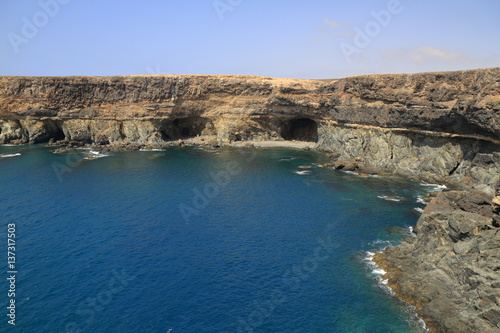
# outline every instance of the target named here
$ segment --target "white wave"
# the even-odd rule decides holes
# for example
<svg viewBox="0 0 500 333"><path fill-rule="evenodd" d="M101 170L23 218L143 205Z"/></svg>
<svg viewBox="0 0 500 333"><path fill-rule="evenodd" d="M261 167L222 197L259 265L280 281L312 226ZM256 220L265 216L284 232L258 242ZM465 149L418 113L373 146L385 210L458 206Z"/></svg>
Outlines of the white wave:
<svg viewBox="0 0 500 333"><path fill-rule="evenodd" d="M298 159L294 157L292 158L284 158L277 160L280 161L291 161L296 159Z"/></svg>
<svg viewBox="0 0 500 333"><path fill-rule="evenodd" d="M429 330L424 320L419 317L417 317L417 320L418 322L421 326L426 332L429 332ZM415 311L416 313L416 310Z"/></svg>
<svg viewBox="0 0 500 333"><path fill-rule="evenodd" d="M370 245L377 245L382 244L387 246L391 245L391 242L387 240L383 240L377 239L379 240L376 240L370 243Z"/></svg>
<svg viewBox="0 0 500 333"><path fill-rule="evenodd" d="M1 153L0 158L6 158L19 156L22 154L18 153L15 153L11 154L2 154Z"/></svg>
<svg viewBox="0 0 500 333"><path fill-rule="evenodd" d="M387 273L382 269L380 269L376 263L372 260L375 254L376 253L368 251L366 256L364 260L365 260L371 272L373 278L377 280L377 285L383 290L389 294L393 296L394 296L394 292L388 285L388 280L386 279L382 279L382 276Z"/></svg>
<svg viewBox="0 0 500 333"><path fill-rule="evenodd" d="M148 152L163 151L165 151L165 149L157 148L153 148L147 149L149 148L142 148L140 149L139 150L139 151ZM196 147L195 149L197 149ZM201 147L200 149L202 149Z"/></svg>
<svg viewBox="0 0 500 333"><path fill-rule="evenodd" d="M423 209L419 207L415 207L414 210L421 214L424 212L424 209Z"/></svg>
<svg viewBox="0 0 500 333"><path fill-rule="evenodd" d="M369 177L378 178L382 177L381 176L376 174L369 174Z"/></svg>
<svg viewBox="0 0 500 333"><path fill-rule="evenodd" d="M359 174L355 172L351 171L347 171L341 170L343 172L347 174L349 174L359 176Z"/></svg>
<svg viewBox="0 0 500 333"><path fill-rule="evenodd" d="M309 170L303 170L299 171L295 171L293 172L299 175L307 175L311 173L311 171Z"/></svg>
<svg viewBox="0 0 500 333"><path fill-rule="evenodd" d="M111 156L98 151L90 150L86 157L84 157L84 159L89 160L91 160L106 157Z"/></svg>
<svg viewBox="0 0 500 333"><path fill-rule="evenodd" d="M423 198L422 196L417 196L417 198L416 202L420 204L427 205L427 203Z"/></svg>
<svg viewBox="0 0 500 333"><path fill-rule="evenodd" d="M388 282L387 278L386 280L383 279L379 276L377 276L377 284L379 287L390 295L393 296L395 296L395 292L388 286Z"/></svg>
<svg viewBox="0 0 500 333"><path fill-rule="evenodd" d="M393 201L398 202L404 199L402 197L394 196L379 195L378 198L383 199L389 201Z"/></svg>
<svg viewBox="0 0 500 333"><path fill-rule="evenodd" d="M411 226L408 227L408 232L411 237L417 237L416 233L414 231L413 227Z"/></svg>
<svg viewBox="0 0 500 333"><path fill-rule="evenodd" d="M384 275L388 273L384 270L379 268L372 270L372 273L376 275Z"/></svg>
<svg viewBox="0 0 500 333"><path fill-rule="evenodd" d="M370 270L379 287L390 295L394 297L397 295L395 293L388 284L388 279L384 279L381 277L387 273L387 272L380 268L378 266L373 260L375 253L367 250L365 260ZM412 316L413 314L421 326L428 332L428 329L424 321L416 315L415 307L409 306L411 310ZM411 226L409 229L412 230Z"/></svg>
<svg viewBox="0 0 500 333"><path fill-rule="evenodd" d="M435 190L442 190L447 189L447 186L445 185L436 184L424 183L420 183L421 186L430 187L431 187Z"/></svg>
<svg viewBox="0 0 500 333"><path fill-rule="evenodd" d="M377 268L377 267L376 263L373 260L375 253L367 250L366 255L363 259L365 261L366 261L371 271L372 270Z"/></svg>

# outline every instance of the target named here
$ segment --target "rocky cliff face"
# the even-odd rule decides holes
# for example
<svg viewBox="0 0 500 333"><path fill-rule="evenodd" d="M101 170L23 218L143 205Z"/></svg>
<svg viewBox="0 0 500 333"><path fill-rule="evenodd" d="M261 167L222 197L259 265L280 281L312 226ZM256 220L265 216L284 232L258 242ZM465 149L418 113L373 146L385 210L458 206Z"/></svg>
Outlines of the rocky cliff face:
<svg viewBox="0 0 500 333"><path fill-rule="evenodd" d="M448 191L440 194L428 205L416 226L417 237L396 247L388 248L382 253L376 254L375 261L388 272L384 278L388 279L388 284L399 297L416 306L418 312L433 332L454 332L459 333L478 332L491 333L500 331L500 218L500 206L494 202L500 200L500 196L492 197L481 192Z"/></svg>
<svg viewBox="0 0 500 333"><path fill-rule="evenodd" d="M67 144L121 145L132 144L162 145L180 139L197 138L201 141L222 144L238 141L285 140L314 141L318 148L330 152L335 159L349 161L350 168L399 174L416 179L449 184L467 192L453 191L442 194L428 207L418 222L418 237L413 241L387 250L376 259L389 273L389 282L400 297L415 305L432 330L440 332L492 332L500 330L500 272L498 255L500 234L498 212L500 205L500 197L494 197L496 187L500 180L500 68L406 75L369 75L326 81L283 79L243 76L162 75L106 77L0 77L0 143L34 143L63 140ZM465 199L473 193L471 202Z"/></svg>
<svg viewBox="0 0 500 333"><path fill-rule="evenodd" d="M106 77L0 77L0 143L35 143L66 139L70 141L99 144L118 143L149 143L159 144L174 140L199 136L213 137L220 143L251 140L291 140L316 141L321 149L335 152L344 158L363 158L365 163L403 174L420 174L425 179L477 187L491 193L499 180L498 147L500 140L500 68L442 73L428 73L408 75L376 75L352 77L328 82L321 81L242 76L162 75Z"/></svg>
<svg viewBox="0 0 500 333"><path fill-rule="evenodd" d="M244 76L197 76L167 75L106 77L0 77L0 111L3 115L43 117L66 119L173 119L192 116L207 117L236 115L253 117L262 116L305 116L316 120L331 119L340 123L372 125L388 128L407 128L461 134L474 134L500 139L500 125L498 113L500 109L500 68L440 73L428 73L409 75L376 75L352 77L329 82Z"/></svg>

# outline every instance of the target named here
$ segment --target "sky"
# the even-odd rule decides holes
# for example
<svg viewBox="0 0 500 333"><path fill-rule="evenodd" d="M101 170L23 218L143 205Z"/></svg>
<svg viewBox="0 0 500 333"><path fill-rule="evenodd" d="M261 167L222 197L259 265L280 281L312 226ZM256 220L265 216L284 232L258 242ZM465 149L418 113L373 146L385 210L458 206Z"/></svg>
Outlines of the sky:
<svg viewBox="0 0 500 333"><path fill-rule="evenodd" d="M496 0L267 0L25 0L0 0L0 75L51 76L90 75L98 76L144 74L230 74L309 79L331 79L363 74L406 73L500 67L500 1Z"/></svg>

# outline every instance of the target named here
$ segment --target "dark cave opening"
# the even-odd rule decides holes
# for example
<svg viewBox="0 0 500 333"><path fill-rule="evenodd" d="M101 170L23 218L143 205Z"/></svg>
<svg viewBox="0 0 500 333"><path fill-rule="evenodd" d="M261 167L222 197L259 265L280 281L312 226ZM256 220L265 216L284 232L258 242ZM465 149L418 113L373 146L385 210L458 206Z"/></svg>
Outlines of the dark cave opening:
<svg viewBox="0 0 500 333"><path fill-rule="evenodd" d="M52 139L54 139L54 141L64 140L65 139L65 135L64 132L61 127L60 124L57 124L55 129L54 130L51 134L52 135Z"/></svg>
<svg viewBox="0 0 500 333"><path fill-rule="evenodd" d="M166 121L163 125L161 131L164 141L182 139L195 137L202 134L203 131L206 127L209 121L210 120L200 117L195 116L193 117L189 117L179 118L172 120Z"/></svg>
<svg viewBox="0 0 500 333"><path fill-rule="evenodd" d="M318 127L317 122L309 118L294 118L296 119L284 120L281 132L281 136L286 140L291 140L313 142L318 142Z"/></svg>
<svg viewBox="0 0 500 333"><path fill-rule="evenodd" d="M48 142L52 139L53 141L57 141L65 139L65 135L62 129L62 125L60 122L51 120L42 120L42 126L43 130L37 131L29 136L29 143L44 143Z"/></svg>

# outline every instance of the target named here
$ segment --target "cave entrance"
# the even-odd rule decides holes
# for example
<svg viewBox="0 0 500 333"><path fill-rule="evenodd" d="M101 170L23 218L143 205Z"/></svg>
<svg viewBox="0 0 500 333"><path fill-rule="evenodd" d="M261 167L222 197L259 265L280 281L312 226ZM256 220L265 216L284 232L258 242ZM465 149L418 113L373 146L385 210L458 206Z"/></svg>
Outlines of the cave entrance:
<svg viewBox="0 0 500 333"><path fill-rule="evenodd" d="M286 140L291 140L313 142L318 142L318 127L317 122L309 118L297 118L295 119L285 120L281 132L281 136Z"/></svg>
<svg viewBox="0 0 500 333"><path fill-rule="evenodd" d="M33 143L45 143L53 139L53 141L57 141L65 139L65 135L63 131L61 126L62 126L60 122L47 119L49 120L43 120L41 124L43 130L34 133L30 133L29 141ZM40 124L36 125L40 126Z"/></svg>
<svg viewBox="0 0 500 333"><path fill-rule="evenodd" d="M201 117L186 117L182 118L179 118L172 121L168 121L162 126L161 133L165 141L172 140L182 139L195 137L202 134L203 131L206 127L209 120Z"/></svg>

